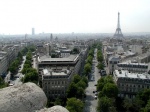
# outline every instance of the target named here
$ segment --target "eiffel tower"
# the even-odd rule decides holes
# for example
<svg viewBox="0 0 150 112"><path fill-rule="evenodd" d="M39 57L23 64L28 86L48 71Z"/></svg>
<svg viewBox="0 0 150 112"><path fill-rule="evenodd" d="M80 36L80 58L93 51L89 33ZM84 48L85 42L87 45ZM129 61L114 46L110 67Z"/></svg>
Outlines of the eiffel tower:
<svg viewBox="0 0 150 112"><path fill-rule="evenodd" d="M120 13L118 11L118 22L117 26L116 31L113 37L116 38L123 38L123 35L121 31L120 24Z"/></svg>

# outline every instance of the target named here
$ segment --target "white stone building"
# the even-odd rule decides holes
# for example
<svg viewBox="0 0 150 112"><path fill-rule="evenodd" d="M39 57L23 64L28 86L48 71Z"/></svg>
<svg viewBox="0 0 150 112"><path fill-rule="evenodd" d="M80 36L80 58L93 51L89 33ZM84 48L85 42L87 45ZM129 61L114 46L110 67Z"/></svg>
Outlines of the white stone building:
<svg viewBox="0 0 150 112"><path fill-rule="evenodd" d="M118 86L119 92L118 96L121 97L125 97L134 98L137 93L142 90L148 88L146 89L150 89L150 75L145 73L141 74L135 73L129 73L129 71L125 70L115 70L113 74L113 77L116 84Z"/></svg>
<svg viewBox="0 0 150 112"><path fill-rule="evenodd" d="M144 63L137 63L133 62L131 60L124 62L116 64L118 65L118 69L127 70L130 72L137 73L143 73L148 72L148 64Z"/></svg>
<svg viewBox="0 0 150 112"><path fill-rule="evenodd" d="M78 74L81 67L81 57L78 55L70 55L69 57L65 58L51 58L45 55L46 56L38 57L38 63L39 79L41 84L42 82L42 87L44 91L48 98L66 97L66 92L68 85L69 85L74 74Z"/></svg>

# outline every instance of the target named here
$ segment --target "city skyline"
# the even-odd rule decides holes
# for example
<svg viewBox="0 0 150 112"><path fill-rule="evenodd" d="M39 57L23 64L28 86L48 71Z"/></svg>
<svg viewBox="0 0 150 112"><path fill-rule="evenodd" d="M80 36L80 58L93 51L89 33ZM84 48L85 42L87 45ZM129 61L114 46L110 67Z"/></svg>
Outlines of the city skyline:
<svg viewBox="0 0 150 112"><path fill-rule="evenodd" d="M150 1L146 0L141 1L139 0L134 0L130 1L128 0L124 1L116 0L104 0L106 1L98 0L79 0L81 1L75 0L62 0L64 1L58 0L53 1L43 0L36 0L28 1L14 0L12 1L8 0L0 1L0 12L1 16L0 25L0 34L26 34L24 33L30 34L32 33L31 29L35 27L35 34L42 33L42 32L49 33L69 33L73 32L78 33L114 33L116 29L117 25L117 13L120 12L120 22L121 28L123 33L134 32L150 32L150 23L149 19L150 15L148 12L150 11L149 5Z"/></svg>

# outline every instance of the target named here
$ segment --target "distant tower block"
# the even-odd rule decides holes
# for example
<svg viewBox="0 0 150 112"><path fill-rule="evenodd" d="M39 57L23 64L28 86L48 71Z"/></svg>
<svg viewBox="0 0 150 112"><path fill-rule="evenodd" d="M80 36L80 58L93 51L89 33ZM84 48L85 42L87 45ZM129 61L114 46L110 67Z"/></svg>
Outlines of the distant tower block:
<svg viewBox="0 0 150 112"><path fill-rule="evenodd" d="M50 38L50 40L53 41L53 35L51 33Z"/></svg>
<svg viewBox="0 0 150 112"><path fill-rule="evenodd" d="M120 13L118 11L118 20L117 27L116 31L114 35L114 38L123 38L123 35L121 31L120 24Z"/></svg>
<svg viewBox="0 0 150 112"><path fill-rule="evenodd" d="M32 35L35 35L35 30L36 29L32 28Z"/></svg>

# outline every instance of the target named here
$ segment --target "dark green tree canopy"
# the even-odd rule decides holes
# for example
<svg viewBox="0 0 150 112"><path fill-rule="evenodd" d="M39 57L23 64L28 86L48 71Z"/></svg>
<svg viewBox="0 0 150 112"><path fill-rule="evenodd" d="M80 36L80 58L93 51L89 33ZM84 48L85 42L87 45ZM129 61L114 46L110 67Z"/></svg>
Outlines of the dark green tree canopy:
<svg viewBox="0 0 150 112"><path fill-rule="evenodd" d="M98 112L110 112L110 110L113 106L113 103L111 99L105 96L106 97L101 97L98 102L98 107L97 108Z"/></svg>
<svg viewBox="0 0 150 112"><path fill-rule="evenodd" d="M83 109L84 105L81 100L74 98L68 98L67 101L67 106L66 107L69 111L70 112L83 112Z"/></svg>
<svg viewBox="0 0 150 112"><path fill-rule="evenodd" d="M77 74L75 75L74 76L73 81L75 84L79 82L81 79L81 77Z"/></svg>
<svg viewBox="0 0 150 112"><path fill-rule="evenodd" d="M118 93L118 89L116 85L111 83L106 83L108 84L105 84L102 90L102 91L106 96L110 98L114 98L117 97Z"/></svg>

